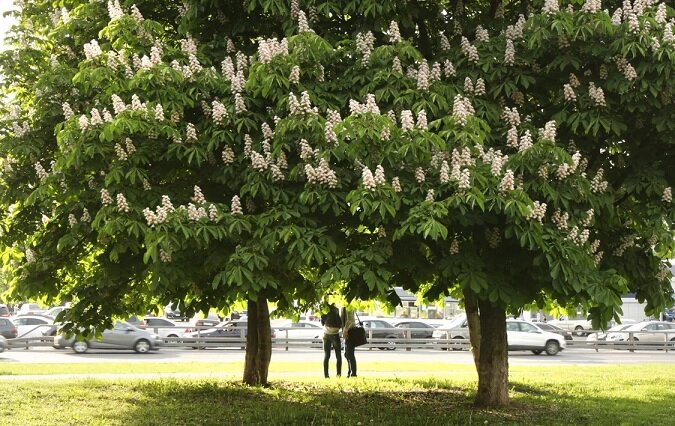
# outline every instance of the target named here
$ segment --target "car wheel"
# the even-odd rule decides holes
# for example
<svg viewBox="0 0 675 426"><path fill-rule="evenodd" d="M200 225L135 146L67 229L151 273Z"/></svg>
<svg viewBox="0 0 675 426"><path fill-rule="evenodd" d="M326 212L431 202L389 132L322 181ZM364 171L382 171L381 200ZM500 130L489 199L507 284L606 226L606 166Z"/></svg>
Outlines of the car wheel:
<svg viewBox="0 0 675 426"><path fill-rule="evenodd" d="M545 350L547 354L547 355L552 356L557 354L560 350L560 346L558 342L553 340L546 342Z"/></svg>
<svg viewBox="0 0 675 426"><path fill-rule="evenodd" d="M464 349L462 345L462 343L451 343L453 352L454 351L460 351ZM455 340L464 340L464 337L462 336L456 336L451 339Z"/></svg>
<svg viewBox="0 0 675 426"><path fill-rule="evenodd" d="M75 341L72 346L72 348L75 353L82 354L88 351L88 343L85 341Z"/></svg>
<svg viewBox="0 0 675 426"><path fill-rule="evenodd" d="M149 352L151 347L149 341L144 339L140 339L135 343L134 348L135 352L140 353L145 353Z"/></svg>
<svg viewBox="0 0 675 426"><path fill-rule="evenodd" d="M542 350L532 350L531 352L536 355L540 355L542 352Z"/></svg>
<svg viewBox="0 0 675 426"><path fill-rule="evenodd" d="M579 337L582 337L588 334L583 331L585 329L581 326L576 326L575 329L575 335Z"/></svg>
<svg viewBox="0 0 675 426"><path fill-rule="evenodd" d="M392 336L390 336L389 339L392 339L387 342L387 346L386 349L391 351L396 350L396 343L393 339L396 339Z"/></svg>

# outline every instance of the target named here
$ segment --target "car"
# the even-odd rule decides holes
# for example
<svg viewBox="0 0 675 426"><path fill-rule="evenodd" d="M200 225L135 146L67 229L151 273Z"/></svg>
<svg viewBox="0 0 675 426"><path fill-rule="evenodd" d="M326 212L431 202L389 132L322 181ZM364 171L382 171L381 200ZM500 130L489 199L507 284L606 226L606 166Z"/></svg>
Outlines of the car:
<svg viewBox="0 0 675 426"><path fill-rule="evenodd" d="M185 329L183 334L194 332L198 330L204 330L218 326L222 321L220 320L205 318L207 319L198 319L194 318L190 323L189 327Z"/></svg>
<svg viewBox="0 0 675 426"><path fill-rule="evenodd" d="M545 331L540 328L532 322L521 320L506 320L506 326L508 349L510 351L530 351L536 355L546 352L546 354L552 356L557 354L567 347L564 337L558 334Z"/></svg>
<svg viewBox="0 0 675 426"><path fill-rule="evenodd" d="M396 339L405 339L405 332L401 329L396 329L393 325L386 321L381 319L371 319L365 318L361 322L366 331L366 334L369 340L374 339L380 340L385 345L378 348L381 350L396 350Z"/></svg>
<svg viewBox="0 0 675 426"><path fill-rule="evenodd" d="M663 321L670 322L675 322L675 308L670 308L672 309L668 309L663 312Z"/></svg>
<svg viewBox="0 0 675 426"><path fill-rule="evenodd" d="M222 321L214 327L209 329L189 332L182 335L187 339L199 339L198 346L193 346L193 350L209 344L214 344L218 346L238 346L245 350L245 340L247 336L247 319L242 320L236 320ZM276 338L276 331L271 328L271 337Z"/></svg>
<svg viewBox="0 0 675 426"><path fill-rule="evenodd" d="M0 335L8 339L12 339L17 337L18 332L17 328L11 319L9 318L0 317Z"/></svg>
<svg viewBox="0 0 675 426"><path fill-rule="evenodd" d="M161 317L144 317L141 323L138 327L141 329L150 331L158 335L163 338L178 338L182 333L182 328L172 321Z"/></svg>
<svg viewBox="0 0 675 426"><path fill-rule="evenodd" d="M593 344L598 341L602 341L615 340L616 336L618 336L619 332L624 330L632 326L634 324L619 324L610 328L604 332L600 332L592 333L587 336L586 340L588 344Z"/></svg>
<svg viewBox="0 0 675 426"><path fill-rule="evenodd" d="M10 311L7 305L3 304L0 304L0 317L7 317L11 316L10 313Z"/></svg>
<svg viewBox="0 0 675 426"><path fill-rule="evenodd" d="M572 332L568 330L565 330L553 324L541 322L535 322L534 324L540 328L541 330L554 333L559 334L565 338L565 340L573 340Z"/></svg>
<svg viewBox="0 0 675 426"><path fill-rule="evenodd" d="M168 304L164 309L166 318L174 320L183 321L188 321L188 317L184 314L177 308L173 308L175 304Z"/></svg>
<svg viewBox="0 0 675 426"><path fill-rule="evenodd" d="M126 322L118 321L113 328L103 331L100 339L92 338L85 338L73 336L68 337L61 333L54 337L54 348L61 348L70 347L76 353L81 354L87 352L90 348L95 349L106 349L133 350L138 353L145 353L159 349L163 342L159 336L153 333L138 328Z"/></svg>
<svg viewBox="0 0 675 426"><path fill-rule="evenodd" d="M323 333L323 328L319 323L303 320L295 322L290 320L285 320L274 324L273 326L276 330L276 335L278 339L284 339L287 337L290 339L322 339Z"/></svg>
<svg viewBox="0 0 675 426"><path fill-rule="evenodd" d="M671 347L675 348L675 323L659 321L646 321L640 323L634 324L626 328L616 335L612 340L619 342L628 342L632 341L636 342L653 343L661 344L667 341L671 343Z"/></svg>
<svg viewBox="0 0 675 426"><path fill-rule="evenodd" d="M68 309L70 307L66 306L56 306L47 310L43 315L46 316L53 318L56 318L57 315L62 312Z"/></svg>
<svg viewBox="0 0 675 426"><path fill-rule="evenodd" d="M17 328L17 338L26 338L50 336L54 330L52 326L53 324L53 319L47 316L35 315L24 315L15 317L12 319Z"/></svg>
<svg viewBox="0 0 675 426"><path fill-rule="evenodd" d="M16 316L23 315L29 315L42 314L46 311L43 309L36 303L23 303L16 314Z"/></svg>
<svg viewBox="0 0 675 426"><path fill-rule="evenodd" d="M409 320L401 320L394 322L394 327L404 329L406 332L406 337L414 339L431 339L435 328L428 324L421 321Z"/></svg>
<svg viewBox="0 0 675 426"><path fill-rule="evenodd" d="M8 344L7 339L3 336L0 335L0 353L4 352L7 348L8 350Z"/></svg>
<svg viewBox="0 0 675 426"><path fill-rule="evenodd" d="M589 334L589 332L583 330L591 330L593 329L591 321L584 319L569 319L561 316L559 320L552 320L547 323L557 326L565 330L573 331L575 335L581 337L585 336Z"/></svg>
<svg viewBox="0 0 675 426"><path fill-rule="evenodd" d="M441 349L446 350L449 348L456 350L468 349L469 345L465 344L469 339L469 329L466 314L460 314L445 324L437 328L433 331L432 336L436 344L443 345ZM461 343L453 344L446 343L449 340L461 340Z"/></svg>

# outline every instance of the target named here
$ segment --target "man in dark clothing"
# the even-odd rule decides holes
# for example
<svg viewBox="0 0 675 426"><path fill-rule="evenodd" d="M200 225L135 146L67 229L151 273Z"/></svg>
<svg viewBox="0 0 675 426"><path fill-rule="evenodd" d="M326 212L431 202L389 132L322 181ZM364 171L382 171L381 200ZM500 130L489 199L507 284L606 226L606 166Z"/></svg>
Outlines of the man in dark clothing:
<svg viewBox="0 0 675 426"><path fill-rule="evenodd" d="M341 344L339 332L342 325L338 309L333 302L329 307L328 313L322 315L321 322L324 327L323 345L324 353L324 360L323 364L324 368L324 375L327 379L329 375L328 370L331 350L334 350L336 356L337 368L337 377L341 376L342 359L341 352Z"/></svg>

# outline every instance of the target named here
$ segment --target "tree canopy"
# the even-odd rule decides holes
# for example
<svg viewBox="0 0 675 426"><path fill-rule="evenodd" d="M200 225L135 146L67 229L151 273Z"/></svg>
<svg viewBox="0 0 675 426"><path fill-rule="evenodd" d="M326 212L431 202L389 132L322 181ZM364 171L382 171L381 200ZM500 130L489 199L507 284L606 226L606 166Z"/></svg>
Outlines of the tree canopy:
<svg viewBox="0 0 675 426"><path fill-rule="evenodd" d="M654 314L672 299L667 260L674 254L672 193L675 122L672 98L675 59L672 9L653 0L615 2L583 1L410 2L279 0L211 1L33 1L21 1L20 23L9 38L14 47L1 56L4 92L1 151L0 203L7 212L2 221L3 262L15 297L32 296L73 300L70 319L97 325L115 316L179 300L187 310L225 307L240 299L276 301L283 310L318 301L325 289L336 288L349 298L386 296L396 284L434 296L457 290L481 302L481 314L494 309L515 312L532 303L584 307L598 324L620 314L620 295L634 291Z"/></svg>

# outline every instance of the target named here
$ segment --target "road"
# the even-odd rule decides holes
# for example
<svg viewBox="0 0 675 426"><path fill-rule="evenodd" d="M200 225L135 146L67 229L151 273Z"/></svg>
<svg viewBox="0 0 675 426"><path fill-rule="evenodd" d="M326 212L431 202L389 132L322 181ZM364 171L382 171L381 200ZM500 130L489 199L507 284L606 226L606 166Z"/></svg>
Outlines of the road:
<svg viewBox="0 0 675 426"><path fill-rule="evenodd" d="M238 349L217 349L195 350L180 348L163 348L159 351L146 354L137 354L125 351L93 350L85 354L76 354L69 350L56 350L50 347L34 347L28 350L15 348L0 354L0 365L7 363L53 363L57 364L76 363L121 362L185 363L200 362L244 362L245 351ZM675 351L637 351L633 353L616 350L603 350L596 352L588 349L570 348L555 356L534 355L530 352L509 352L509 365L605 365L662 363L675 364ZM358 361L405 362L427 362L431 363L444 362L455 364L473 364L472 356L468 351L406 350L388 351L357 349L356 353ZM274 348L271 361L302 362L320 362L323 353L318 349L293 349L286 351L282 348Z"/></svg>

